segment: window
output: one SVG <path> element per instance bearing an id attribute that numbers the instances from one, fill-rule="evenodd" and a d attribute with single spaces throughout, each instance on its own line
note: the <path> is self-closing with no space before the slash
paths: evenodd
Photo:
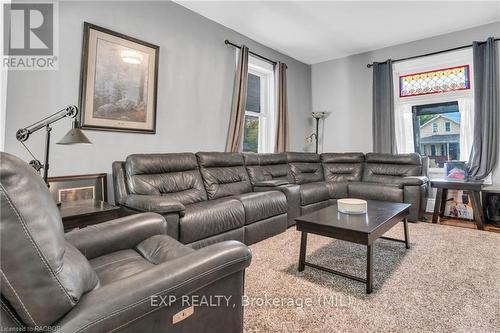
<path id="1" fill-rule="evenodd" d="M 400 97 L 405 97 L 439 93 L 453 91 L 470 89 L 470 76 L 469 65 L 465 65 L 454 67 L 404 75 L 399 77 L 399 93 Z"/>
<path id="2" fill-rule="evenodd" d="M 253 57 L 249 57 L 249 68 L 247 94 L 243 139 L 243 152 L 267 153 L 274 151 L 274 135 L 275 131 L 274 110 L 274 69 L 272 65 Z"/>
<path id="3" fill-rule="evenodd" d="M 430 168 L 443 168 L 446 161 L 457 160 L 460 158 L 460 114 L 457 101 L 452 102 L 438 103 L 412 106 L 414 135 L 415 151 L 424 155 L 428 155 L 430 160 Z"/>

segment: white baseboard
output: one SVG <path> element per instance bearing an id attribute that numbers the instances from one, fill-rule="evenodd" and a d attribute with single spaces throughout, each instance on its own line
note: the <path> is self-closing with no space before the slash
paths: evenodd
<path id="1" fill-rule="evenodd" d="M 433 198 L 429 198 L 427 201 L 427 203 L 425 211 L 429 213 L 432 213 L 434 209 L 435 201 L 435 199 Z"/>

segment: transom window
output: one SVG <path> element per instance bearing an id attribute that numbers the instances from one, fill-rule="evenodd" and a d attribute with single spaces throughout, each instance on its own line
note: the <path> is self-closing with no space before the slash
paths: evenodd
<path id="1" fill-rule="evenodd" d="M 243 139 L 243 152 L 268 153 L 274 151 L 274 129 L 275 125 L 274 116 L 274 69 L 272 65 L 264 62 L 254 57 L 249 57 L 248 83 Z"/>
<path id="2" fill-rule="evenodd" d="M 470 89 L 470 76 L 469 65 L 460 66 L 423 72 L 405 75 L 399 77 L 399 87 L 400 97 L 405 97 L 439 93 L 453 91 Z"/>

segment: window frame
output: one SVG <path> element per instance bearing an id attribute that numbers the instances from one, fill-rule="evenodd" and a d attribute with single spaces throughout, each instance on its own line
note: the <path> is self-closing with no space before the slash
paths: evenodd
<path id="1" fill-rule="evenodd" d="M 250 55 L 249 58 L 248 69 L 248 73 L 258 76 L 260 79 L 260 112 L 249 111 L 245 109 L 244 119 L 248 116 L 257 117 L 259 120 L 259 131 L 257 147 L 257 153 L 270 153 L 274 152 L 275 136 L 275 105 L 274 100 L 275 96 L 274 66 L 257 58 Z M 243 143 L 245 138 L 244 139 L 245 130 L 243 130 Z M 242 148 L 245 153 L 244 146 L 243 148 Z"/>

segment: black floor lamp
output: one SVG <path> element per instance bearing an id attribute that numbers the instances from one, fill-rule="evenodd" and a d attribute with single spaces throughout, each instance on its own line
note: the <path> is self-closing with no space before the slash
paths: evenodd
<path id="1" fill-rule="evenodd" d="M 318 153 L 319 141 L 319 121 L 324 118 L 326 113 L 324 112 L 312 112 L 312 116 L 316 121 L 315 133 L 313 133 L 306 138 L 306 142 L 311 144 L 314 139 L 315 141 L 315 151 L 316 155 Z"/>
<path id="2" fill-rule="evenodd" d="M 50 125 L 66 117 L 74 119 L 72 128 L 68 132 L 57 144 L 71 145 L 72 144 L 91 144 L 91 142 L 80 129 L 76 116 L 78 115 L 78 107 L 71 105 L 33 124 L 27 127 L 19 129 L 16 133 L 16 137 L 27 150 L 34 159 L 29 163 L 38 173 L 43 168 L 43 179 L 48 186 L 49 155 L 51 133 L 52 127 Z M 45 156 L 43 164 L 34 156 L 24 143 L 29 138 L 31 134 L 43 128 L 45 128 L 46 132 L 45 145 Z"/>

